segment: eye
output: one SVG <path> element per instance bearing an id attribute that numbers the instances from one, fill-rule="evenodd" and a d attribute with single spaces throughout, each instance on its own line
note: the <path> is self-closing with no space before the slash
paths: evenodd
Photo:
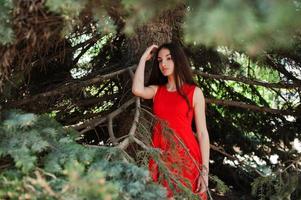
<path id="1" fill-rule="evenodd" d="M 172 60 L 172 58 L 170 57 L 168 57 L 167 60 Z"/>
<path id="2" fill-rule="evenodd" d="M 158 60 L 159 63 L 163 62 L 161 61 L 163 60 Z"/>

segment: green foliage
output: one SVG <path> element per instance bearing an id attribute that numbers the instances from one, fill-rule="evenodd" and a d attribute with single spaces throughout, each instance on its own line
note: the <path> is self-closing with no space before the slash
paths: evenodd
<path id="1" fill-rule="evenodd" d="M 8 113 L 8 119 L 3 122 L 2 124 L 0 136 L 1 136 L 0 146 L 1 146 L 0 152 L 0 156 L 4 156 L 9 155 L 15 160 L 16 166 L 22 168 L 22 172 L 27 172 L 35 166 L 37 158 L 35 154 L 44 151 L 48 146 L 48 142 L 43 140 L 40 134 L 35 130 L 29 128 L 34 124 L 36 120 L 36 116 L 32 114 L 19 115 L 15 112 Z"/>
<path id="2" fill-rule="evenodd" d="M 46 0 L 46 5 L 50 11 L 60 14 L 63 18 L 65 23 L 64 29 L 62 31 L 63 36 L 70 34 L 76 25 L 80 23 L 79 18 L 79 16 L 81 12 L 85 7 L 87 3 L 87 1 L 83 0 L 68 0 L 64 1 L 56 0 Z"/>
<path id="3" fill-rule="evenodd" d="M 115 27 L 114 22 L 108 14 L 104 7 L 103 3 L 109 4 L 109 2 L 104 2 L 92 3 L 86 0 L 69 0 L 65 1 L 53 0 L 47 0 L 46 5 L 50 11 L 60 14 L 64 18 L 65 26 L 61 33 L 65 36 L 71 34 L 74 28 L 81 23 L 80 19 L 80 15 L 84 10 L 85 8 L 89 7 L 91 10 L 93 15 L 94 21 L 93 29 L 101 34 L 107 34 L 111 35 L 116 33 L 116 25 Z"/>
<path id="4" fill-rule="evenodd" d="M 185 37 L 187 42 L 195 42 L 210 45 L 224 45 L 246 50 L 250 53 L 255 54 L 259 53 L 260 50 L 267 49 L 271 47 L 289 47 L 293 42 L 292 37 L 300 27 L 301 23 L 301 13 L 296 4 L 292 1 L 285 1 L 279 0 L 271 2 L 267 0 L 261 1 L 228 0 L 216 1 L 204 0 L 206 1 L 197 1 L 191 0 L 189 3 L 189 11 L 186 19 L 185 30 Z"/>
<path id="5" fill-rule="evenodd" d="M 141 0 L 122 0 L 122 3 L 124 7 L 126 14 L 126 26 L 124 32 L 128 34 L 133 34 L 135 30 L 135 27 L 142 25 L 146 23 L 154 17 L 158 16 L 161 13 L 167 10 L 175 8 L 182 1 L 176 0 L 155 1 Z"/>
<path id="6" fill-rule="evenodd" d="M 252 195 L 261 199 L 277 199 L 286 200 L 291 199 L 291 196 L 293 192 L 297 190 L 298 184 L 298 173 L 294 172 L 293 173 L 289 173 L 285 171 L 277 175 L 276 173 L 265 177 L 260 177 L 256 178 L 252 184 Z"/>
<path id="7" fill-rule="evenodd" d="M 73 0 L 67 0 L 63 1 L 55 0 L 48 0 L 46 1 L 46 5 L 52 12 L 56 12 L 61 14 L 67 18 L 67 19 L 78 16 L 82 10 L 84 8 L 87 1 Z"/>
<path id="8" fill-rule="evenodd" d="M 97 7 L 93 8 L 94 19 L 96 24 L 96 28 L 99 33 L 103 34 L 107 34 L 110 36 L 105 36 L 107 37 L 103 39 L 105 40 L 112 35 L 115 35 L 117 27 L 115 26 L 114 22 L 110 16 L 108 16 L 107 12 L 101 7 L 99 6 L 95 6 Z M 103 41 L 100 42 L 103 43 Z"/>
<path id="9" fill-rule="evenodd" d="M 230 189 L 222 180 L 217 177 L 217 176 L 214 175 L 210 177 L 215 184 L 216 184 L 216 188 L 217 192 L 224 194 L 225 193 L 229 191 L 230 191 Z"/>
<path id="10" fill-rule="evenodd" d="M 0 125 L 0 160 L 4 161 L 8 160 L 9 166 L 5 166 L 0 173 L 0 198 L 14 199 L 18 197 L 36 199 L 142 199 L 163 199 L 166 195 L 165 189 L 153 183 L 149 176 L 148 170 L 138 167 L 134 164 L 122 161 L 126 158 L 123 152 L 117 148 L 104 147 L 94 148 L 85 147 L 75 142 L 75 138 L 76 134 L 71 130 L 66 130 L 59 124 L 45 115 L 39 116 L 32 114 L 27 114 L 16 111 L 2 113 L 2 121 Z"/>
<path id="11" fill-rule="evenodd" d="M 106 181 L 104 172 L 99 171 L 95 171 L 92 173 L 84 173 L 85 167 L 79 163 L 75 162 L 67 165 L 64 171 L 66 176 L 62 177 L 57 177 L 53 174 L 44 171 L 38 168 L 33 174 L 24 176 L 16 177 L 17 170 L 4 173 L 0 175 L 1 185 L 0 194 L 0 198 L 16 199 L 19 197 L 22 199 L 61 199 L 65 200 L 82 199 L 118 199 L 119 195 L 117 186 L 111 183 Z"/>
<path id="12" fill-rule="evenodd" d="M 185 38 L 187 42 L 211 45 L 224 45 L 246 50 L 250 53 L 254 54 L 261 50 L 265 50 L 271 47 L 275 48 L 280 47 L 289 47 L 294 43 L 293 38 L 301 24 L 301 19 L 300 2 L 296 1 L 287 1 L 279 0 L 271 2 L 267 0 L 261 1 L 228 0 L 216 1 L 207 0 L 203 1 L 190 0 L 186 2 L 187 9 L 184 27 Z M 95 28 L 100 33 L 115 33 L 117 28 L 114 21 L 109 14 L 109 8 L 118 6 L 118 10 L 125 25 L 123 29 L 124 33 L 130 34 L 134 33 L 135 27 L 143 25 L 166 11 L 177 7 L 184 2 L 178 0 L 158 1 L 121 0 L 120 5 L 115 2 L 109 1 L 97 2 L 99 1 L 75 0 L 60 1 L 58 0 L 47 0 L 45 6 L 52 12 L 59 14 L 63 19 L 65 23 L 64 29 L 62 32 L 64 36 L 69 35 L 77 25 L 81 24 L 80 15 L 83 11 L 90 10 L 95 23 Z M 0 42 L 3 44 L 10 43 L 13 38 L 13 32 L 11 28 L 9 13 L 13 6 L 11 0 L 2 0 L 0 10 Z"/>
<path id="13" fill-rule="evenodd" d="M 120 189 L 125 198 L 134 199 L 141 199 L 143 196 L 145 199 L 164 198 L 166 194 L 165 191 L 152 184 L 148 184 L 149 181 L 151 181 L 148 171 L 145 170 L 134 165 L 130 165 L 125 163 L 115 162 L 102 161 L 92 164 L 88 172 L 91 173 L 94 171 L 106 171 L 107 177 L 110 181 L 119 186 Z"/>
<path id="14" fill-rule="evenodd" d="M 14 170 L 5 170 L 4 172 L 0 173 L 0 198 L 3 199 L 6 197 L 6 198 L 11 199 L 17 199 L 21 194 L 25 194 L 27 192 L 26 191 L 23 184 L 24 184 L 22 180 L 22 176 L 21 172 L 13 169 Z"/>
<path id="15" fill-rule="evenodd" d="M 0 0 L 0 44 L 6 45 L 12 43 L 14 38 L 14 34 L 10 22 L 11 24 L 11 13 L 13 6 L 12 0 Z"/>

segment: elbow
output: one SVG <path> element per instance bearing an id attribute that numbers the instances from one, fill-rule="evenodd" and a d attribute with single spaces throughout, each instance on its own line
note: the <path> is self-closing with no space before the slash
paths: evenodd
<path id="1" fill-rule="evenodd" d="M 135 96 L 139 96 L 141 92 L 136 88 L 132 87 L 132 92 Z"/>
<path id="2" fill-rule="evenodd" d="M 131 90 L 133 95 L 137 96 L 136 93 L 137 95 L 137 90 L 133 87 L 132 86 L 132 90 Z"/>

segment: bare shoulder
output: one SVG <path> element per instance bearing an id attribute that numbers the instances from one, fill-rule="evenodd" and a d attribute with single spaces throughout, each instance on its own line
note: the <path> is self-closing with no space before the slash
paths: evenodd
<path id="1" fill-rule="evenodd" d="M 195 106 L 197 104 L 204 102 L 204 96 L 202 91 L 197 85 L 194 90 L 193 99 L 193 106 Z"/>

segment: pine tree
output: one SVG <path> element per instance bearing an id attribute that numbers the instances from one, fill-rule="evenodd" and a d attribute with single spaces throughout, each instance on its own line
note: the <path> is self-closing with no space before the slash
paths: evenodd
<path id="1" fill-rule="evenodd" d="M 213 1 L 170 1 L 124 0 L 120 1 L 74 0 L 63 1 L 51 0 L 18 1 L 2 0 L 0 6 L 0 103 L 0 111 L 12 109 L 23 109 L 27 114 L 12 111 L 2 118 L 1 145 L 0 154 L 4 164 L 0 169 L 8 175 L 3 175 L 11 194 L 5 192 L 4 196 L 24 194 L 33 187 L 24 188 L 23 181 L 29 181 L 23 177 L 28 176 L 31 184 L 36 180 L 53 179 L 49 187 L 59 196 L 64 184 L 68 188 L 70 183 L 69 176 L 63 173 L 68 168 L 76 174 L 81 174 L 80 168 L 84 168 L 83 179 L 76 179 L 84 185 L 105 177 L 106 166 L 113 164 L 125 170 L 129 167 L 145 178 L 135 165 L 147 167 L 148 156 L 155 156 L 157 150 L 151 148 L 151 128 L 155 119 L 150 113 L 151 103 L 133 97 L 131 93 L 131 75 L 143 51 L 152 43 L 160 44 L 171 41 L 181 44 L 189 58 L 194 71 L 194 80 L 205 94 L 207 105 L 207 120 L 211 144 L 210 187 L 216 189 L 228 196 L 238 191 L 240 198 L 252 196 L 265 198 L 280 194 L 272 191 L 285 191 L 283 198 L 289 196 L 296 200 L 300 195 L 300 152 L 298 148 L 300 133 L 300 88 L 301 84 L 300 71 L 301 56 L 300 23 L 300 1 L 267 0 L 259 1 L 227 0 Z M 137 191 L 145 190 L 134 182 L 127 185 L 132 185 L 133 191 L 129 192 L 126 186 L 119 187 L 117 182 L 129 181 L 120 177 L 111 177 L 108 188 L 103 191 L 123 189 L 135 197 L 141 194 Z M 94 177 L 86 172 L 93 165 L 104 170 Z M 65 127 L 74 128 L 77 132 L 63 129 L 60 125 L 50 124 L 50 119 L 44 115 L 50 116 Z M 51 194 L 42 187 L 35 189 L 37 197 Z M 285 173 L 294 174 L 298 181 L 289 181 L 282 177 Z M 96 165 L 98 155 L 100 158 L 109 157 L 108 163 Z M 74 143 L 75 139 L 83 145 L 97 145 L 94 149 Z M 130 161 L 132 165 L 124 165 L 119 156 Z M 81 167 L 75 169 L 68 167 L 77 162 Z M 121 167 L 114 162 L 110 163 L 112 158 L 119 160 Z M 278 156 L 277 162 L 271 162 L 271 156 Z M 55 180 L 59 180 L 58 188 L 53 188 Z M 76 191 L 89 191 L 79 189 L 77 185 L 73 185 Z M 150 71 L 146 71 L 146 80 Z M 281 180 L 281 184 L 274 184 Z"/>

